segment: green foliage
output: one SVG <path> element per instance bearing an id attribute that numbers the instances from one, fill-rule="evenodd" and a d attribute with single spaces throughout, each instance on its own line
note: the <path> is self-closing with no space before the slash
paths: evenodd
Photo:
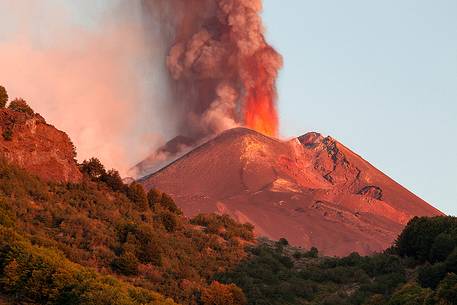
<path id="1" fill-rule="evenodd" d="M 454 273 L 449 273 L 441 282 L 437 290 L 436 294 L 435 299 L 439 301 L 445 301 L 440 303 L 441 304 L 448 304 L 457 305 L 457 275 Z"/>
<path id="2" fill-rule="evenodd" d="M 126 275 L 136 275 L 138 272 L 138 267 L 139 261 L 135 255 L 136 254 L 134 254 L 130 252 L 125 252 L 120 256 L 116 258 L 115 258 L 111 264 L 112 269 L 121 274 Z"/>
<path id="3" fill-rule="evenodd" d="M 46 183 L 18 168 L 0 160 L 0 228 L 10 228 L 24 237 L 25 241 L 40 249 L 60 252 L 62 257 L 81 268 L 92 268 L 110 276 L 121 277 L 120 286 L 129 288 L 113 291 L 110 283 L 106 289 L 102 277 L 96 276 L 93 282 L 94 287 L 102 287 L 84 292 L 85 300 L 74 301 L 74 291 L 66 288 L 56 304 L 113 304 L 149 304 L 145 300 L 150 299 L 153 290 L 185 304 L 201 305 L 203 292 L 210 286 L 212 275 L 232 268 L 247 255 L 243 246 L 253 238 L 252 226 L 239 224 L 222 216 L 208 217 L 219 224 L 221 231 L 211 232 L 193 224 L 168 205 L 158 204 L 152 208 L 144 204 L 146 196 L 141 188 L 136 186 L 131 188 L 121 183 L 117 172 L 107 172 L 99 162 L 90 160 L 81 165 L 87 177 L 80 184 L 62 184 Z M 44 285 L 32 289 L 32 283 L 26 283 L 19 294 L 19 286 L 7 291 L 2 289 L 0 277 L 0 294 L 18 298 L 18 303 L 31 302 L 41 304 L 55 304 L 39 293 L 40 288 L 45 292 Z M 50 283 L 49 276 L 34 271 L 37 277 L 34 283 Z M 127 196 L 132 188 L 136 193 L 132 198 L 142 198 L 143 205 L 133 201 Z M 128 282 L 146 289 L 139 291 L 123 282 Z M 8 268 L 14 271 L 14 264 Z M 34 295 L 25 294 L 26 290 Z"/>
<path id="4" fill-rule="evenodd" d="M 10 102 L 9 106 L 8 104 L 8 109 L 18 112 L 20 112 L 25 113 L 29 115 L 34 115 L 34 112 L 32 108 L 28 105 L 26 101 L 20 98 L 17 98 Z"/>
<path id="5" fill-rule="evenodd" d="M 103 276 L 93 271 L 70 262 L 61 254 L 54 250 L 33 246 L 24 238 L 11 230 L 0 227 L 0 289 L 18 303 L 23 304 L 31 301 L 37 304 L 67 304 L 106 305 L 110 304 L 125 305 L 138 305 L 142 304 L 167 305 L 175 304 L 171 299 L 167 299 L 160 294 L 123 283 L 111 277 Z"/>
<path id="6" fill-rule="evenodd" d="M 418 280 L 422 287 L 427 287 L 435 289 L 443 278 L 445 277 L 446 273 L 446 265 L 443 263 L 438 263 L 433 265 L 427 264 L 423 266 L 421 266 L 418 270 Z"/>
<path id="7" fill-rule="evenodd" d="M 424 304 L 425 300 L 430 296 L 432 291 L 428 289 L 421 288 L 420 286 L 415 283 L 408 283 L 403 286 L 396 292 L 392 296 L 387 304 L 388 305 L 415 305 Z"/>
<path id="8" fill-rule="evenodd" d="M 433 217 L 429 218 L 425 217 L 414 217 L 399 236 L 395 244 L 395 249 L 399 255 L 404 256 L 414 257 L 422 262 L 429 261 L 433 263 L 443 261 L 452 250 L 457 243 L 457 217 Z"/>
<path id="9" fill-rule="evenodd" d="M 240 224 L 235 221 L 227 215 L 205 214 L 200 214 L 190 220 L 192 224 L 201 226 L 205 228 L 205 232 L 212 234 L 216 234 L 222 237 L 227 240 L 236 238 L 240 238 L 246 240 L 253 240 L 253 226 L 248 223 L 244 224 Z"/>
<path id="10" fill-rule="evenodd" d="M 242 288 L 248 299 L 248 304 L 264 305 L 274 304 L 363 304 L 376 295 L 392 295 L 397 287 L 406 282 L 405 270 L 399 257 L 386 254 L 379 254 L 369 257 L 363 257 L 355 253 L 343 258 L 318 257 L 316 249 L 306 251 L 288 246 L 283 242 L 271 244 L 267 242 L 259 246 L 251 248 L 251 255 L 232 271 L 216 275 L 215 279 L 223 283 L 233 283 Z"/>
<path id="11" fill-rule="evenodd" d="M 2 86 L 0 86 L 0 108 L 5 108 L 6 104 L 8 101 L 8 95 L 6 89 Z"/>

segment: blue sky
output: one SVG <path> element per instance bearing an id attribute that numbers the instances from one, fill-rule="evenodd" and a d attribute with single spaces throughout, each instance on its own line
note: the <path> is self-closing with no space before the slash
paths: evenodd
<path id="1" fill-rule="evenodd" d="M 457 20 L 457 1 L 453 0 L 395 0 L 372 1 L 360 0 L 332 0 L 318 1 L 296 0 L 264 0 L 264 21 L 266 25 L 268 40 L 283 54 L 285 64 L 279 80 L 279 102 L 282 136 L 294 136 L 313 130 L 336 138 L 403 185 L 444 212 L 457 215 Z"/>

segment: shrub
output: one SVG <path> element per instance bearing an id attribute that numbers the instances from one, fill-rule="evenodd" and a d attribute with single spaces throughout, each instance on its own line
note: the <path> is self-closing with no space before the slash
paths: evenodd
<path id="1" fill-rule="evenodd" d="M 316 247 L 312 247 L 309 251 L 305 253 L 305 257 L 312 258 L 317 258 L 318 256 L 318 249 Z"/>
<path id="2" fill-rule="evenodd" d="M 288 246 L 289 244 L 288 240 L 284 238 L 280 238 L 277 243 L 279 245 L 277 246 L 281 246 L 285 247 L 283 246 Z"/>
<path id="3" fill-rule="evenodd" d="M 111 266 L 114 271 L 127 276 L 132 275 L 136 275 L 138 272 L 138 266 L 139 262 L 137 258 L 134 254 L 129 251 L 123 253 L 120 257 L 115 258 L 111 264 Z"/>
<path id="4" fill-rule="evenodd" d="M 243 292 L 240 288 L 233 284 L 227 284 L 229 285 L 222 284 L 216 281 L 213 281 L 210 286 L 202 291 L 201 300 L 203 305 L 243 305 L 247 303 L 246 297 L 244 296 Z"/>
<path id="5" fill-rule="evenodd" d="M 6 89 L 2 86 L 0 86 L 0 108 L 5 108 L 6 104 L 8 101 L 8 95 Z"/>
<path id="6" fill-rule="evenodd" d="M 28 105 L 26 101 L 20 98 L 17 98 L 10 102 L 8 109 L 18 112 L 27 113 L 25 114 L 33 115 L 34 113 L 33 109 Z"/>
<path id="7" fill-rule="evenodd" d="M 439 263 L 432 265 L 428 264 L 423 266 L 419 268 L 418 273 L 418 280 L 422 287 L 435 289 L 441 280 L 445 277 L 446 273 L 446 265 L 443 263 Z"/>
<path id="8" fill-rule="evenodd" d="M 423 304 L 428 297 L 431 293 L 431 290 L 422 288 L 415 283 L 408 283 L 403 286 L 396 292 L 393 295 L 387 304 L 390 305 L 414 305 Z"/>
<path id="9" fill-rule="evenodd" d="M 440 300 L 444 300 L 447 302 L 440 302 L 437 304 L 448 304 L 457 305 L 457 275 L 453 273 L 449 273 L 441 282 L 437 290 L 437 296 Z"/>

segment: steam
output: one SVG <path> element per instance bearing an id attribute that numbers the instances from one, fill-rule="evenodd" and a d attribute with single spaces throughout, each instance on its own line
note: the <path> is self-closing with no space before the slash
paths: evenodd
<path id="1" fill-rule="evenodd" d="M 236 126 L 244 125 L 273 136 L 277 135 L 278 124 L 275 104 L 276 100 L 276 92 L 275 85 L 278 72 L 282 65 L 282 58 L 273 48 L 266 43 L 260 14 L 262 7 L 261 0 L 142 0 L 151 20 L 159 20 L 159 25 L 162 29 L 164 45 L 168 47 L 167 63 L 173 97 L 169 110 L 176 119 L 177 133 L 197 139 L 206 137 Z"/>
<path id="2" fill-rule="evenodd" d="M 158 114 L 168 98 L 167 94 L 165 74 L 164 56 L 146 37 L 151 35 L 150 30 L 146 35 L 142 17 L 141 1 L 123 2 L 112 1 L 98 10 L 92 1 L 73 1 L 29 0 L 3 0 L 0 4 L 0 11 L 3 12 L 0 30 L 0 83 L 6 87 L 11 98 L 22 97 L 49 122 L 67 133 L 76 145 L 79 161 L 96 155 L 109 168 L 113 167 L 124 173 L 132 164 L 144 158 L 163 142 L 163 137 L 167 134 Z"/>

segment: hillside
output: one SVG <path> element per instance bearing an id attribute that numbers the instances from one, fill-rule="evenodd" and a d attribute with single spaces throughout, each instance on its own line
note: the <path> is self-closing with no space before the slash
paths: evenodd
<path id="1" fill-rule="evenodd" d="M 253 223 L 257 235 L 277 239 L 284 237 L 292 244 L 308 248 L 315 246 L 327 255 L 346 255 L 354 251 L 365 254 L 381 251 L 389 247 L 407 222 L 414 216 L 442 215 L 442 213 L 420 199 L 334 139 L 313 132 L 286 142 L 267 137 L 249 129 L 237 128 L 225 132 L 214 139 L 202 145 L 161 170 L 140 180 L 146 189 L 159 188 L 172 195 L 187 216 L 212 212 L 230 215 L 239 221 Z"/>

